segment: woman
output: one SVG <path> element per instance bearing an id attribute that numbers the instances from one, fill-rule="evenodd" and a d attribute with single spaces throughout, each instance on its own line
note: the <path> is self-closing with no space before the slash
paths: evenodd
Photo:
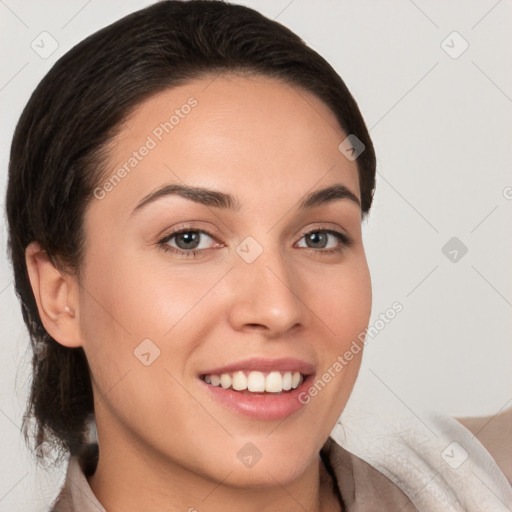
<path id="1" fill-rule="evenodd" d="M 410 468 L 367 463 L 373 452 L 357 455 L 344 448 L 338 420 L 356 382 L 371 310 L 371 283 L 361 235 L 361 221 L 370 211 L 375 183 L 375 156 L 372 143 L 354 98 L 331 66 L 289 30 L 250 9 L 218 1 L 162 1 L 126 17 L 87 38 L 60 59 L 36 89 L 20 119 L 12 144 L 7 200 L 10 248 L 17 290 L 34 349 L 34 376 L 28 415 L 36 418 L 39 453 L 52 443 L 71 455 L 65 485 L 53 507 L 53 511 L 210 510 L 340 511 L 379 510 L 450 510 L 507 510 L 511 500 L 503 472 L 463 426 L 448 426 L 481 462 L 498 489 L 465 489 L 460 483 L 420 486 L 408 479 Z M 439 458 L 436 472 L 448 483 L 451 469 Z M 95 429 L 98 442 L 90 444 Z"/>

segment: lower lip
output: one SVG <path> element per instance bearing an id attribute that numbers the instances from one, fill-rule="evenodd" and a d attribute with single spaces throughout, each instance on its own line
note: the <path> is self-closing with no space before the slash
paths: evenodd
<path id="1" fill-rule="evenodd" d="M 206 387 L 208 392 L 221 403 L 237 413 L 257 419 L 264 420 L 274 420 L 284 418 L 292 414 L 300 409 L 305 405 L 299 401 L 299 395 L 308 389 L 314 375 L 310 375 L 305 377 L 302 383 L 297 389 L 284 392 L 281 394 L 268 393 L 264 394 L 248 394 L 236 391 L 232 389 L 225 389 L 219 386 L 213 386 L 200 379 L 201 383 Z"/>

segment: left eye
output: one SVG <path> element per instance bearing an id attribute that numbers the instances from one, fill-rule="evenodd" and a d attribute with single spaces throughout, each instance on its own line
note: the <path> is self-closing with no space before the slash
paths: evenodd
<path id="1" fill-rule="evenodd" d="M 329 237 L 333 238 L 339 243 L 343 246 L 349 244 L 348 237 L 341 233 L 336 231 L 328 230 L 317 230 L 302 234 L 304 239 L 305 237 L 307 243 L 312 243 L 313 245 L 305 246 L 313 249 L 327 249 L 336 250 L 336 241 L 333 247 L 326 247 Z M 318 247 L 319 244 L 322 247 Z"/>

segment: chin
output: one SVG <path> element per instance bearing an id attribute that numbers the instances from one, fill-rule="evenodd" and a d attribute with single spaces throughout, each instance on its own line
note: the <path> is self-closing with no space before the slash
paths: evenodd
<path id="1" fill-rule="evenodd" d="M 301 476 L 305 471 L 309 461 L 297 456 L 280 458 L 276 455 L 270 460 L 264 461 L 261 459 L 252 467 L 245 467 L 241 464 L 232 465 L 230 476 L 226 479 L 226 483 L 234 487 L 241 488 L 252 488 L 256 490 L 262 490 L 269 487 L 275 487 L 277 482 L 281 485 L 286 486 Z M 225 478 L 226 473 L 220 478 Z"/>
<path id="2" fill-rule="evenodd" d="M 255 438 L 246 437 L 232 441 L 233 449 L 223 449 L 219 455 L 213 454 L 209 466 L 214 473 L 216 481 L 221 481 L 226 478 L 225 483 L 237 487 L 243 488 L 251 487 L 256 489 L 275 486 L 277 481 L 282 485 L 287 485 L 299 477 L 317 460 L 319 451 L 315 445 L 308 443 L 302 435 L 300 439 L 290 436 L 284 441 L 283 436 L 271 435 L 267 437 Z M 226 456 L 230 452 L 234 455 Z"/>

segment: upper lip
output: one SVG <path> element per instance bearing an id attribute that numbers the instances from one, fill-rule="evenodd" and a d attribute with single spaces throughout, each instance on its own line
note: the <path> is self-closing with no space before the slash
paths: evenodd
<path id="1" fill-rule="evenodd" d="M 316 372 L 313 364 L 294 358 L 279 358 L 275 359 L 261 358 L 249 358 L 220 367 L 210 369 L 201 373 L 201 375 L 217 375 L 239 371 L 256 371 L 265 372 L 278 371 L 282 372 L 291 371 L 297 371 L 305 375 L 310 375 Z"/>

